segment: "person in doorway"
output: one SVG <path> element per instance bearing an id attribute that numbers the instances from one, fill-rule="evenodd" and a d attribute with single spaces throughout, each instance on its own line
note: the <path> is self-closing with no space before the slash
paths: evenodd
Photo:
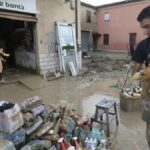
<path id="1" fill-rule="evenodd" d="M 132 60 L 135 62 L 133 68 L 133 74 L 140 71 L 141 67 L 144 62 L 147 68 L 150 63 L 150 6 L 149 6 L 145 8 L 138 14 L 137 20 L 140 24 L 141 28 L 143 29 L 144 33 L 147 37 L 138 44 L 136 49 L 132 57 Z M 150 149 L 150 94 L 147 93 L 145 94 L 142 92 L 144 100 L 143 101 L 143 105 L 142 120 L 144 120 L 145 121 L 147 126 L 146 129 L 146 136 L 149 147 Z M 144 91 L 146 91 L 145 89 L 148 87 L 150 87 L 150 80 L 144 80 L 142 84 L 143 91 Z M 149 95 L 147 96 L 149 97 L 145 96 L 146 95 Z"/>
<path id="2" fill-rule="evenodd" d="M 3 63 L 6 62 L 6 58 L 9 57 L 9 54 L 5 53 L 2 47 L 0 47 L 0 83 L 5 83 L 4 79 L 2 78 L 3 68 Z"/>

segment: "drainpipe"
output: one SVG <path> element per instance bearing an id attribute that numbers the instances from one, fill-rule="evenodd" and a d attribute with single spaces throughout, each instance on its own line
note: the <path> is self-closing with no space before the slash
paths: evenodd
<path id="1" fill-rule="evenodd" d="M 76 39 L 77 43 L 77 49 L 79 52 L 79 44 L 78 39 L 79 41 L 78 37 L 79 39 L 78 34 L 78 0 L 75 0 L 75 16 L 76 30 L 76 37 L 77 41 Z"/>

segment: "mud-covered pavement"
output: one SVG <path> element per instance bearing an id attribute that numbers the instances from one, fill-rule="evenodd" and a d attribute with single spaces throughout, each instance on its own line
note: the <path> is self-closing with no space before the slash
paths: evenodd
<path id="1" fill-rule="evenodd" d="M 35 95 L 42 97 L 44 103 L 48 105 L 53 104 L 57 104 L 59 100 L 65 100 L 69 103 L 73 105 L 75 109 L 77 109 L 79 113 L 83 113 L 89 115 L 90 115 L 94 112 L 95 106 L 103 97 L 108 96 L 115 99 L 117 103 L 119 115 L 119 122 L 120 122 L 117 128 L 114 121 L 111 125 L 111 129 L 112 149 L 115 150 L 148 150 L 145 135 L 145 123 L 141 119 L 141 112 L 124 112 L 120 110 L 119 103 L 119 93 L 120 89 L 114 86 L 117 82 L 116 78 L 113 71 L 115 66 L 117 71 L 119 72 L 119 67 L 124 63 L 128 62 L 126 54 L 116 55 L 118 54 L 112 55 L 108 55 L 106 60 L 103 58 L 107 55 L 105 54 L 100 53 L 98 59 L 96 54 L 96 58 L 93 59 L 99 62 L 94 64 L 96 66 L 85 66 L 88 64 L 84 64 L 83 70 L 79 76 L 74 78 L 70 76 L 66 76 L 52 81 L 47 81 L 42 78 L 38 75 L 25 72 L 21 72 L 17 70 L 11 70 L 5 73 L 6 74 L 6 78 L 11 84 L 0 85 L 0 98 L 10 101 L 14 103 L 18 103 L 25 99 Z M 112 57 L 115 61 L 119 58 L 122 64 L 116 63 L 120 66 L 116 66 L 114 62 L 111 61 Z M 92 65 L 91 60 L 86 60 L 82 63 L 87 63 L 86 61 L 89 61 L 89 65 Z M 104 67 L 101 65 L 104 64 Z M 124 59 L 125 61 L 121 60 Z"/>

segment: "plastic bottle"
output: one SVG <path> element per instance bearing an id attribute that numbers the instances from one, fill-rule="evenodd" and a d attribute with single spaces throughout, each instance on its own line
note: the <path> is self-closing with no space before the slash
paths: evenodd
<path id="1" fill-rule="evenodd" d="M 106 138 L 104 130 L 102 130 L 101 133 L 101 139 L 105 139 Z"/>
<path id="2" fill-rule="evenodd" d="M 89 141 L 87 137 L 86 138 L 84 144 L 86 149 L 87 148 L 89 147 Z"/>
<path id="3" fill-rule="evenodd" d="M 95 150 L 97 146 L 97 140 L 96 139 L 92 139 L 91 144 L 90 150 L 91 148 L 91 150 Z"/>
<path id="4" fill-rule="evenodd" d="M 97 146 L 97 141 L 96 137 L 93 141 L 93 144 L 96 149 Z"/>
<path id="5" fill-rule="evenodd" d="M 92 150 L 93 146 L 93 139 L 91 137 L 89 140 L 89 146 L 90 150 Z"/>

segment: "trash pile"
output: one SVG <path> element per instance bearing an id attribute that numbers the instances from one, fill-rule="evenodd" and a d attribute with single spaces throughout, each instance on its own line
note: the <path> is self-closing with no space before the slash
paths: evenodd
<path id="1" fill-rule="evenodd" d="M 71 107 L 68 103 L 64 101 L 60 101 L 56 106 L 48 106 L 43 104 L 42 99 L 38 96 L 34 96 L 25 100 L 19 104 L 10 103 L 4 100 L 0 100 L 0 144 L 1 150 L 43 150 L 83 150 L 81 149 L 88 150 L 109 150 L 107 139 L 103 130 L 100 131 L 99 129 L 91 126 L 90 119 L 86 116 L 77 114 L 76 110 Z"/>
<path id="2" fill-rule="evenodd" d="M 132 99 L 137 98 L 141 98 L 142 88 L 140 87 L 131 87 L 127 88 L 124 88 L 122 91 L 123 96 L 125 96 L 129 98 L 134 98 Z"/>

